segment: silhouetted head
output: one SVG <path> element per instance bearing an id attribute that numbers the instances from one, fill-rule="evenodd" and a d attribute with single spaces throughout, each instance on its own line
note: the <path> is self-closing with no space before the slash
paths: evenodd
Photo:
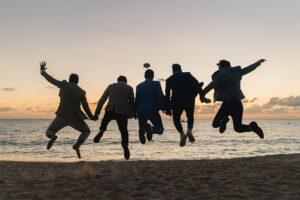
<path id="1" fill-rule="evenodd" d="M 77 74 L 73 74 L 73 72 L 69 77 L 69 82 L 78 84 L 79 80 L 79 76 Z"/>
<path id="2" fill-rule="evenodd" d="M 154 78 L 154 71 L 150 69 L 149 69 L 145 71 L 145 75 L 144 75 L 146 79 L 150 79 L 153 80 Z"/>
<path id="3" fill-rule="evenodd" d="M 117 81 L 119 82 L 123 82 L 127 83 L 127 78 L 126 77 L 121 75 L 121 76 L 118 77 Z"/>
<path id="4" fill-rule="evenodd" d="M 229 61 L 225 60 L 220 60 L 219 63 L 216 64 L 220 67 L 218 68 L 231 67 L 231 65 Z"/>
<path id="5" fill-rule="evenodd" d="M 181 65 L 176 63 L 177 64 L 173 64 L 172 67 L 173 73 L 182 72 Z"/>

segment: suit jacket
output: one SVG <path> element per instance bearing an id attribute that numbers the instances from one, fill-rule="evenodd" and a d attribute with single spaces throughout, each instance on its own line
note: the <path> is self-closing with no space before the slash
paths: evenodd
<path id="1" fill-rule="evenodd" d="M 96 110 L 95 115 L 99 115 L 103 106 L 107 99 L 109 99 L 108 103 L 105 109 L 107 111 L 112 111 L 129 117 L 133 117 L 134 115 L 134 95 L 133 88 L 125 83 L 126 82 L 119 82 L 109 85 L 107 88 L 104 92 L 98 103 Z"/>
<path id="2" fill-rule="evenodd" d="M 146 80 L 145 81 L 139 84 L 136 88 L 136 97 L 135 102 L 136 108 L 138 112 L 145 111 L 158 111 L 163 108 L 164 104 L 164 97 L 161 86 L 160 81 Z"/>
<path id="3" fill-rule="evenodd" d="M 177 104 L 186 105 L 184 104 L 194 103 L 195 101 L 196 96 L 202 92 L 202 87 L 203 83 L 199 83 L 197 79 L 190 74 L 192 73 L 186 72 L 178 72 L 169 77 L 166 81 L 166 88 L 165 92 L 166 98 L 166 103 L 169 108 Z M 171 97 L 171 93 L 172 91 L 172 95 Z"/>
<path id="4" fill-rule="evenodd" d="M 60 100 L 59 106 L 55 114 L 67 120 L 77 118 L 87 119 L 87 117 L 81 110 L 81 104 L 83 104 L 83 106 L 87 106 L 86 92 L 77 85 L 77 84 L 65 81 L 59 81 L 55 79 L 51 76 L 45 71 L 42 71 L 41 74 L 45 79 L 51 83 L 59 88 L 60 88 L 59 94 Z"/>
<path id="5" fill-rule="evenodd" d="M 204 94 L 208 93 L 211 89 L 215 89 L 214 96 L 214 101 L 228 101 L 232 98 L 237 98 L 235 99 L 241 100 L 245 98 L 245 97 L 241 89 L 241 84 L 242 76 L 243 76 L 251 72 L 257 68 L 260 64 L 256 63 L 244 68 L 238 67 L 226 67 L 222 68 L 214 73 L 212 77 L 212 81 L 204 90 Z"/>

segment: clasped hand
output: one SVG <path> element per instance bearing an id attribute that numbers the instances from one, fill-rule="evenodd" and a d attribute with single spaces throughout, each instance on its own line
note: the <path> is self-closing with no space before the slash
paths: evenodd
<path id="1" fill-rule="evenodd" d="M 94 121 L 97 121 L 99 118 L 100 117 L 95 115 L 90 118 L 90 119 Z"/>

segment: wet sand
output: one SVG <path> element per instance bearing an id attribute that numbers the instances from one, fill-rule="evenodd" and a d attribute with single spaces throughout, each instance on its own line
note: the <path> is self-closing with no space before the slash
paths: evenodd
<path id="1" fill-rule="evenodd" d="M 0 200 L 11 199 L 121 199 L 240 199 L 300 199 L 300 154 L 293 155 L 281 155 L 247 158 L 208 160 L 194 160 L 188 161 L 184 160 L 164 161 L 116 161 L 94 162 L 59 163 L 47 162 L 22 162 L 0 161 Z"/>

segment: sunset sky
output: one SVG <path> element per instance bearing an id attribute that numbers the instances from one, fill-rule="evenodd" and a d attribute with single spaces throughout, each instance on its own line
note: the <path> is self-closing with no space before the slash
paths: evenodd
<path id="1" fill-rule="evenodd" d="M 108 84 L 115 82 L 120 74 L 127 76 L 129 84 L 135 88 L 138 83 L 144 80 L 144 72 L 143 63 L 149 62 L 155 72 L 156 79 L 165 79 L 171 75 L 171 64 L 180 63 L 184 71 L 190 71 L 199 80 L 207 84 L 211 79 L 211 75 L 217 68 L 216 63 L 221 59 L 227 59 L 234 65 L 246 66 L 263 57 L 268 61 L 252 73 L 243 78 L 242 87 L 246 97 L 245 104 L 245 113 L 247 118 L 300 118 L 300 11 L 300 0 L 294 0 L 130 0 L 47 0 L 0 0 L 0 118 L 52 118 L 59 102 L 58 90 L 41 77 L 39 71 L 39 62 L 45 60 L 48 64 L 48 72 L 59 80 L 67 79 L 70 73 L 78 73 L 80 77 L 80 86 L 86 91 L 92 110 Z M 218 104 L 203 105 L 199 103 L 196 112 L 198 118 L 208 118 L 214 115 L 218 108 Z M 207 97 L 213 97 L 211 92 Z"/>

